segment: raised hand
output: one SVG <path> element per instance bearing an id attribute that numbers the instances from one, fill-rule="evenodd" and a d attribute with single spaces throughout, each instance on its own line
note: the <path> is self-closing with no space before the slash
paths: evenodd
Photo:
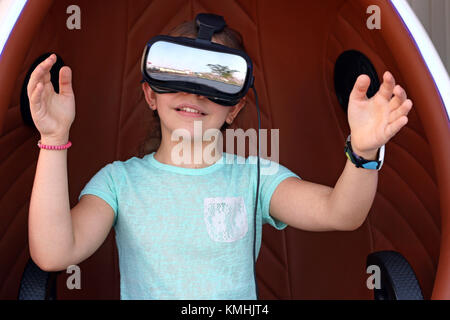
<path id="1" fill-rule="evenodd" d="M 370 84 L 370 78 L 366 75 L 360 75 L 357 79 L 350 95 L 348 110 L 348 119 L 351 132 L 351 142 L 353 150 L 355 153 L 367 159 L 375 159 L 378 148 L 387 143 L 401 128 L 407 124 L 408 120 L 407 116 L 413 105 L 412 101 L 408 99 L 405 90 L 400 86 L 395 84 L 395 80 L 393 76 L 390 72 L 385 72 L 383 76 L 383 81 L 378 92 L 372 98 L 368 99 L 366 93 Z"/>
<path id="2" fill-rule="evenodd" d="M 72 73 L 70 68 L 65 66 L 60 69 L 59 78 L 59 94 L 56 93 L 51 82 L 50 70 L 52 66 L 56 61 L 56 55 L 54 53 L 38 65 L 32 73 L 27 88 L 27 90 L 32 118 L 43 139 L 56 141 L 63 140 L 68 138 L 70 127 L 74 120 L 75 116 L 75 100 L 72 88 Z"/>

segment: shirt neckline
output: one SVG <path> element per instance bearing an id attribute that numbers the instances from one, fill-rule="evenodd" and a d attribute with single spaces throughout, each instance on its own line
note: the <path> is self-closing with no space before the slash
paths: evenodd
<path id="1" fill-rule="evenodd" d="M 218 169 L 223 165 L 224 161 L 224 152 L 221 156 L 215 163 L 206 167 L 200 168 L 186 168 L 168 164 L 163 163 L 154 158 L 155 151 L 148 155 L 148 160 L 151 165 L 159 169 L 171 172 L 180 174 L 193 175 L 202 175 L 210 173 Z"/>

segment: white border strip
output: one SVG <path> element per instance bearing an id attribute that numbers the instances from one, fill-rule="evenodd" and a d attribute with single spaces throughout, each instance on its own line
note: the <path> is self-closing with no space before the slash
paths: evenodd
<path id="1" fill-rule="evenodd" d="M 27 1 L 28 0 L 4 0 L 0 2 L 0 57 L 11 32 L 13 29 L 15 24 Z"/>
<path id="2" fill-rule="evenodd" d="M 434 80 L 444 104 L 447 114 L 448 119 L 450 120 L 450 78 L 447 71 L 428 34 L 410 6 L 406 0 L 391 0 L 392 5 L 393 5 L 409 30 Z"/>

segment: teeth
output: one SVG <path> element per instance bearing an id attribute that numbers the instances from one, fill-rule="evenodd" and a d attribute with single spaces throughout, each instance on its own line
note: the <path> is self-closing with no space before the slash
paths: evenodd
<path id="1" fill-rule="evenodd" d="M 180 110 L 188 112 L 196 113 L 200 113 L 200 112 L 194 109 L 192 109 L 187 107 L 184 107 L 180 108 Z"/>

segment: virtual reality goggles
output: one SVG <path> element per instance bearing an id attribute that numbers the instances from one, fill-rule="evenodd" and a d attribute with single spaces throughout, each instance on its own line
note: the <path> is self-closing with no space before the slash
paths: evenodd
<path id="1" fill-rule="evenodd" d="M 142 55 L 141 66 L 143 77 L 142 81 L 146 81 L 156 93 L 166 93 L 185 92 L 204 96 L 215 103 L 225 106 L 235 106 L 253 85 L 254 81 L 252 61 L 245 52 L 219 44 L 211 42 L 214 33 L 221 31 L 226 25 L 222 16 L 211 14 L 197 14 L 196 21 L 199 31 L 196 39 L 184 37 L 175 37 L 164 35 L 159 35 L 152 38 L 147 44 Z"/>

